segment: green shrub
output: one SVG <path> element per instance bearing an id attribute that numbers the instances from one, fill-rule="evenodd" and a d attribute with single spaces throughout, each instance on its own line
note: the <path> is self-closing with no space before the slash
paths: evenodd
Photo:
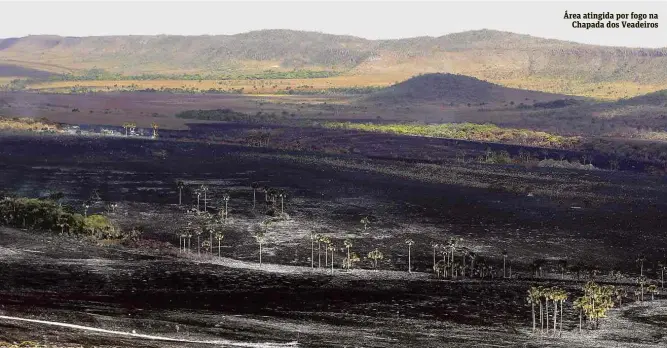
<path id="1" fill-rule="evenodd" d="M 74 213 L 70 207 L 64 207 L 49 199 L 39 199 L 19 197 L 11 197 L 5 196 L 0 202 L 0 224 L 13 227 L 26 228 L 89 236 L 101 239 L 123 239 L 134 236 L 130 233 L 125 234 L 106 217 L 102 215 L 93 215 L 85 217 L 78 213 Z"/>

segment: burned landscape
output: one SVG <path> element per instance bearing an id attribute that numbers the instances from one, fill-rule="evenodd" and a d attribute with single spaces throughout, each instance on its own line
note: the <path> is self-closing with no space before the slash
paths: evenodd
<path id="1" fill-rule="evenodd" d="M 664 225 L 664 178 L 624 171 L 551 169 L 457 161 L 455 156 L 439 164 L 424 164 L 415 172 L 415 163 L 359 156 L 279 151 L 263 148 L 168 140 L 112 139 L 59 135 L 5 135 L 2 139 L 2 186 L 8 191 L 24 197 L 47 197 L 55 192 L 64 192 L 63 203 L 79 211 L 94 192 L 101 198 L 86 214 L 104 214 L 125 231 L 139 226 L 143 232 L 138 240 L 109 244 L 53 232 L 3 228 L 3 312 L 56 321 L 82 323 L 100 327 L 207 340 L 221 336 L 231 340 L 291 342 L 316 346 L 344 345 L 364 340 L 364 345 L 383 346 L 419 341 L 436 346 L 446 341 L 463 346 L 479 345 L 493 335 L 511 344 L 590 345 L 590 341 L 549 340 L 535 344 L 530 337 L 530 311 L 525 302 L 525 291 L 536 284 L 560 286 L 574 293 L 589 279 L 634 289 L 638 254 L 646 256 L 645 275 L 660 280 L 659 263 L 667 243 L 661 231 Z M 219 228 L 225 232 L 219 259 L 215 242 L 212 253 L 180 252 L 178 234 L 187 227 L 187 210 L 198 206 L 194 192 L 206 184 L 211 212 L 218 212 L 224 193 L 229 194 L 229 219 Z M 433 242 L 445 245 L 451 239 L 460 240 L 460 246 L 480 264 L 473 273 L 448 280 L 438 279 L 433 272 Z M 259 189 L 255 211 L 252 206 L 252 183 L 286 190 L 285 217 L 268 226 L 261 267 L 254 233 L 266 218 L 265 194 Z M 327 236 L 337 248 L 332 275 L 323 250 L 311 269 L 311 232 Z M 345 269 L 343 240 L 352 240 L 352 250 L 362 257 L 348 273 Z M 23 323 L 10 323 L 6 340 L 26 339 Z M 564 330 L 577 332 L 577 313 L 566 307 Z M 378 248 L 384 256 L 375 267 L 366 254 Z M 412 273 L 408 273 L 406 239 L 415 241 L 411 248 Z M 87 343 L 110 344 L 116 340 L 102 334 Z M 181 207 L 178 203 L 178 181 L 185 183 Z M 664 322 L 647 320 L 648 325 L 659 331 Z M 81 342 L 74 331 L 61 339 Z M 503 277 L 503 251 L 507 252 L 508 268 Z M 116 202 L 115 212 L 108 212 L 104 204 Z M 188 331 L 188 336 L 179 336 L 175 324 Z M 660 342 L 661 338 L 644 337 L 647 344 Z M 368 215 L 370 222 L 366 230 L 360 221 Z M 469 333 L 480 330 L 486 334 L 482 339 Z M 433 334 L 442 330 L 461 334 Z M 344 335 L 339 332 L 341 326 L 350 328 Z M 405 331 L 407 324 L 421 329 Z M 44 337 L 54 340 L 47 328 Z"/>
<path id="2" fill-rule="evenodd" d="M 664 48 L 605 47 L 484 29 L 441 36 L 378 40 L 293 30 L 262 30 L 233 35 L 65 37 L 42 35 L 0 39 L 0 347 L 557 347 L 651 347 L 667 345 L 667 304 L 663 282 L 667 264 L 667 89 Z"/>

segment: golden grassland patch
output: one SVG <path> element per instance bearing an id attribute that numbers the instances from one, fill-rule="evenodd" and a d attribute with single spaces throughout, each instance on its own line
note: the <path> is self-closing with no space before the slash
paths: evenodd
<path id="1" fill-rule="evenodd" d="M 11 130 L 34 131 L 57 131 L 58 129 L 55 125 L 47 124 L 31 118 L 13 118 L 5 116 L 0 115 L 0 130 Z"/>
<path id="2" fill-rule="evenodd" d="M 597 83 L 582 81 L 575 81 L 564 79 L 552 79 L 531 77 L 513 80 L 511 79 L 491 80 L 489 81 L 508 87 L 571 95 L 588 97 L 600 100 L 608 101 L 634 97 L 640 95 L 654 92 L 660 90 L 667 89 L 667 84 L 659 85 L 639 84 L 631 81 L 617 82 L 603 82 Z"/>
<path id="3" fill-rule="evenodd" d="M 194 89 L 204 91 L 212 89 L 229 91 L 243 89 L 243 93 L 250 94 L 271 94 L 288 89 L 318 90 L 332 88 L 359 87 L 367 87 L 371 86 L 378 87 L 391 85 L 395 82 L 386 77 L 376 76 L 340 76 L 325 78 L 301 79 L 277 79 L 255 80 L 138 80 L 116 81 L 57 81 L 36 83 L 28 85 L 28 89 L 41 90 L 72 88 L 78 87 L 102 91 L 106 90 L 129 89 L 155 89 L 168 88 Z"/>
<path id="4" fill-rule="evenodd" d="M 410 77 L 403 74 L 393 74 L 355 75 L 347 75 L 324 78 L 300 79 L 233 80 L 138 80 L 116 81 L 63 81 L 45 82 L 30 84 L 27 88 L 37 90 L 49 90 L 68 93 L 67 89 L 78 88 L 84 88 L 96 91 L 106 91 L 136 89 L 193 89 L 198 92 L 212 90 L 231 92 L 240 92 L 244 94 L 267 95 L 293 90 L 320 90 L 334 88 L 374 87 L 386 87 Z M 606 101 L 632 97 L 666 89 L 667 85 L 654 85 L 640 84 L 628 81 L 624 82 L 607 82 L 595 83 L 591 82 L 529 77 L 531 78 L 488 80 L 507 87 L 561 94 L 588 97 Z M 8 84 L 10 80 L 2 79 L 0 84 Z"/>
<path id="5" fill-rule="evenodd" d="M 1 76 L 0 79 L 0 86 L 7 85 L 11 83 L 11 81 L 18 79 L 25 79 L 24 77 L 12 76 Z"/>

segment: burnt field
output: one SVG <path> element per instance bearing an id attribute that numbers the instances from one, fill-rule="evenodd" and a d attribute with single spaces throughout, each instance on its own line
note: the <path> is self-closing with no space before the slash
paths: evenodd
<path id="1" fill-rule="evenodd" d="M 585 171 L 459 162 L 445 155 L 435 163 L 418 163 L 366 157 L 359 154 L 327 154 L 169 140 L 3 135 L 0 139 L 0 185 L 4 191 L 35 198 L 59 191 L 65 194 L 64 202 L 78 209 L 97 190 L 103 202 L 117 202 L 118 210 L 107 214 L 102 204 L 90 207 L 89 214 L 105 213 L 124 230 L 140 224 L 145 232 L 135 245 L 116 245 L 38 231 L 3 228 L 0 233 L 0 315 L 19 316 L 198 340 L 228 339 L 237 342 L 297 342 L 305 346 L 483 345 L 490 342 L 503 346 L 602 346 L 629 336 L 629 332 L 597 332 L 594 342 L 574 335 L 579 320 L 573 307 L 565 305 L 564 327 L 567 333 L 561 340 L 530 336 L 531 311 L 525 303 L 525 291 L 534 284 L 559 285 L 575 294 L 583 281 L 591 279 L 633 288 L 638 270 L 636 255 L 646 255 L 643 273 L 653 280 L 661 277 L 656 262 L 665 256 L 665 179 L 631 172 Z M 198 205 L 192 190 L 203 184 L 208 185 L 211 211 L 220 210 L 223 192 L 229 193 L 229 217 L 221 250 L 222 257 L 179 253 L 177 233 L 186 225 L 184 210 Z M 108 334 L 83 335 L 79 330 L 63 331 L 0 319 L 0 341 L 44 340 L 102 345 L 151 346 L 185 346 L 128 338 L 119 341 Z M 432 242 L 442 243 L 455 237 L 483 263 L 488 275 L 447 280 L 434 278 Z M 258 207 L 253 210 L 251 181 L 288 191 L 284 211 L 290 216 L 267 229 L 262 268 L 258 267 L 258 247 L 252 233 L 264 219 L 264 193 L 257 191 Z M 332 276 L 323 252 L 312 261 L 310 232 L 327 235 L 337 247 Z M 646 337 L 635 338 L 639 344 L 654 345 L 665 341 L 649 333 L 665 329 L 658 310 L 637 320 L 645 329 Z M 344 239 L 353 240 L 352 249 L 362 257 L 351 272 L 341 271 Z M 502 279 L 502 250 L 506 250 L 512 279 Z M 384 253 L 376 271 L 367 253 L 377 248 Z M 633 320 L 641 314 L 620 311 L 609 320 Z M 442 141 L 440 153 L 453 154 L 458 143 Z M 411 262 L 413 273 L 408 275 L 406 238 L 412 239 Z M 178 207 L 177 181 L 184 181 L 183 207 Z M 366 230 L 359 222 L 366 215 L 371 221 Z M 622 272 L 623 277 L 606 276 L 612 270 Z M 542 271 L 535 277 L 535 265 L 538 260 Z M 558 269 L 563 259 L 569 267 Z"/>

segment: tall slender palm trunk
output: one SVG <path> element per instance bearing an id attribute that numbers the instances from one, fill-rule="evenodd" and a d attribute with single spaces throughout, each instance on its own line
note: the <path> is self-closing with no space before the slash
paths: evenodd
<path id="1" fill-rule="evenodd" d="M 548 299 L 545 299 L 545 312 L 546 334 L 550 333 L 549 332 L 549 319 L 548 302 L 549 302 Z"/>
<path id="2" fill-rule="evenodd" d="M 560 303 L 560 334 L 562 337 L 563 321 L 563 300 L 561 300 Z"/>
<path id="3" fill-rule="evenodd" d="M 543 305 L 541 299 L 539 301 L 540 313 L 540 317 L 541 331 L 544 331 L 543 313 Z"/>
<path id="4" fill-rule="evenodd" d="M 531 303 L 532 311 L 532 318 L 533 326 L 532 331 L 535 332 L 536 328 L 536 322 L 535 307 L 534 303 L 535 302 Z"/>
<path id="5" fill-rule="evenodd" d="M 553 302 L 554 306 L 554 327 L 553 331 L 554 335 L 555 336 L 557 332 L 557 322 L 558 306 L 558 302 L 554 300 Z"/>
<path id="6" fill-rule="evenodd" d="M 315 240 L 311 239 L 311 269 L 314 268 L 314 241 Z"/>
<path id="7" fill-rule="evenodd" d="M 318 268 L 321 268 L 321 245 L 319 240 L 318 243 Z"/>
<path id="8" fill-rule="evenodd" d="M 219 250 L 218 256 L 221 257 L 221 240 L 219 238 L 218 248 L 218 252 Z"/>
<path id="9" fill-rule="evenodd" d="M 408 272 L 411 273 L 411 248 L 409 244 L 408 248 L 409 246 L 408 251 L 409 251 L 408 258 Z"/>

